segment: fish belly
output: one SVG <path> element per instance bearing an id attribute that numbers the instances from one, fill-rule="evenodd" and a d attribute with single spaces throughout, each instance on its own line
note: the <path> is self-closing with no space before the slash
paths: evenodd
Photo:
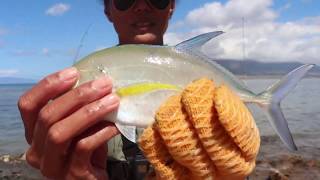
<path id="1" fill-rule="evenodd" d="M 108 121 L 110 121 L 125 125 L 134 126 L 144 128 L 150 125 L 154 122 L 155 118 L 154 118 L 156 111 L 165 100 L 169 97 L 179 92 L 172 90 L 158 90 L 156 91 L 150 92 L 143 94 L 139 95 L 129 96 L 121 98 L 120 103 L 119 109 L 118 109 L 116 119 L 112 119 Z"/>

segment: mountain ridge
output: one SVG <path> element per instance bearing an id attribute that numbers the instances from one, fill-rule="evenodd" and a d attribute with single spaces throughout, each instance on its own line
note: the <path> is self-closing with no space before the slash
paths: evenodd
<path id="1" fill-rule="evenodd" d="M 0 77 L 0 84 L 33 84 L 37 82 L 36 80 L 32 79 L 17 77 Z"/>

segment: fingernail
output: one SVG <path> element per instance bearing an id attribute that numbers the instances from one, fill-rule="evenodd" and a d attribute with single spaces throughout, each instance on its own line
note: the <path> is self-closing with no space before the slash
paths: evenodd
<path id="1" fill-rule="evenodd" d="M 68 68 L 64 70 L 59 73 L 59 79 L 63 81 L 73 80 L 77 77 L 78 73 L 76 68 L 75 67 L 71 67 L 69 68 Z"/>
<path id="2" fill-rule="evenodd" d="M 110 78 L 106 76 L 103 76 L 97 79 L 92 82 L 92 88 L 95 89 L 107 88 L 111 87 L 112 83 L 111 84 L 111 80 Z"/>
<path id="3" fill-rule="evenodd" d="M 119 97 L 113 94 L 110 94 L 106 96 L 101 99 L 100 98 L 99 106 L 109 106 L 119 103 Z"/>

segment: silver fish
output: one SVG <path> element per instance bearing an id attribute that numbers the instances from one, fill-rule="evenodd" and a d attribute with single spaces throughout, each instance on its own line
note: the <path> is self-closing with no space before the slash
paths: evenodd
<path id="1" fill-rule="evenodd" d="M 105 49 L 89 55 L 78 62 L 74 65 L 80 72 L 80 79 L 77 86 L 83 83 L 97 78 L 102 75 L 108 75 L 113 79 L 114 91 L 120 95 L 120 106 L 117 111 L 108 115 L 105 119 L 109 121 L 114 122 L 122 134 L 132 142 L 136 142 L 136 128 L 144 128 L 153 123 L 154 119 L 155 111 L 161 103 L 171 95 L 178 92 L 189 83 L 194 80 L 203 77 L 207 77 L 213 79 L 216 85 L 223 84 L 228 86 L 246 103 L 256 103 L 264 110 L 272 126 L 286 146 L 291 150 L 297 150 L 286 121 L 280 107 L 280 102 L 298 82 L 314 65 L 312 64 L 305 64 L 295 69 L 286 75 L 280 80 L 261 93 L 257 94 L 249 90 L 245 84 L 229 71 L 216 63 L 201 52 L 201 46 L 213 38 L 224 33 L 220 31 L 216 31 L 203 34 L 173 46 L 139 45 L 123 45 Z"/>

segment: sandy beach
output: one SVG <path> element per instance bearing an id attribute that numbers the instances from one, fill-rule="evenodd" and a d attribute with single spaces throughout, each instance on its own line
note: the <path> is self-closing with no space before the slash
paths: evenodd
<path id="1" fill-rule="evenodd" d="M 262 141 L 259 155 L 257 161 L 257 165 L 255 169 L 249 177 L 250 180 L 299 180 L 303 179 L 308 180 L 315 180 L 320 179 L 320 149 L 319 144 L 315 144 L 314 146 L 298 145 L 303 143 L 306 137 L 296 137 L 296 141 L 300 150 L 296 152 L 291 152 L 286 149 L 277 136 L 269 136 L 267 137 L 261 137 Z M 27 164 L 20 155 L 0 155 L 0 179 L 28 179 L 32 180 L 37 179 L 42 179 L 38 171 L 35 170 L 29 166 Z M 312 139 L 312 137 L 308 137 L 308 139 Z"/>

